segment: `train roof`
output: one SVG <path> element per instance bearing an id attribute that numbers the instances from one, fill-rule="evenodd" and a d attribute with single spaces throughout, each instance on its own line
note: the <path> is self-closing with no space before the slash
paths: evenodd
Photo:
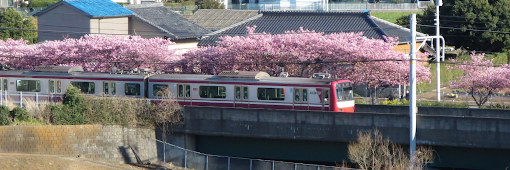
<path id="1" fill-rule="evenodd" d="M 97 72 L 82 72 L 78 71 L 74 72 L 57 72 L 45 71 L 23 70 L 10 70 L 8 71 L 0 71 L 0 75 L 16 77 L 31 77 L 38 78 L 36 77 L 57 78 L 100 78 L 106 80 L 127 79 L 142 80 L 150 75 L 148 74 L 116 74 Z"/>
<path id="2" fill-rule="evenodd" d="M 247 75 L 243 74 L 239 76 L 232 75 L 226 76 L 221 74 L 217 75 L 210 75 L 188 74 L 160 74 L 154 75 L 149 78 L 152 80 L 160 80 L 164 81 L 175 80 L 183 81 L 209 82 L 255 82 L 260 83 L 283 84 L 318 84 L 322 85 L 329 84 L 335 81 L 341 80 L 342 79 L 323 78 L 325 79 L 317 78 L 311 78 L 289 77 L 270 77 L 267 73 L 263 72 L 255 72 L 251 73 L 247 73 L 251 75 Z M 266 74 L 265 76 L 261 76 L 260 74 Z"/>
<path id="3" fill-rule="evenodd" d="M 58 66 L 42 66 L 32 70 L 18 70 L 0 71 L 0 75 L 12 77 L 50 78 L 87 79 L 106 80 L 119 81 L 142 80 L 148 77 L 155 82 L 161 81 L 162 82 L 168 81 L 177 82 L 233 82 L 262 83 L 275 84 L 279 84 L 326 85 L 332 82 L 342 80 L 333 78 L 328 74 L 314 74 L 314 78 L 286 77 L 288 76 L 272 77 L 268 74 L 264 72 L 242 71 L 232 71 L 222 72 L 217 75 L 185 74 L 156 74 L 152 75 L 147 73 L 119 74 L 96 72 L 84 72 L 80 67 Z"/>

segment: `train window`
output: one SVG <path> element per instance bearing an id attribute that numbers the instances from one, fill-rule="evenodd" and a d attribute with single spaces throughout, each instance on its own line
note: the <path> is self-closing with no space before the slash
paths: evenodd
<path id="1" fill-rule="evenodd" d="M 324 91 L 323 89 L 324 100 L 323 101 L 324 103 L 328 103 L 329 101 L 329 89 L 325 89 Z"/>
<path id="2" fill-rule="evenodd" d="M 7 91 L 8 89 L 8 80 L 7 79 L 3 79 L 2 82 L 2 87 L 1 85 L 2 89 L 1 90 Z"/>
<path id="3" fill-rule="evenodd" d="M 170 95 L 169 92 L 168 85 L 164 84 L 153 84 L 153 96 L 164 97 L 168 97 Z"/>
<path id="4" fill-rule="evenodd" d="M 140 88 L 140 84 L 136 83 L 126 83 L 125 86 L 125 95 L 132 95 L 139 96 L 141 93 Z"/>
<path id="5" fill-rule="evenodd" d="M 61 93 L 62 91 L 61 81 L 59 80 L 50 80 L 49 83 L 49 89 L 50 93 Z"/>
<path id="6" fill-rule="evenodd" d="M 191 97 L 191 89 L 189 84 L 179 84 L 178 87 L 178 97 L 184 97 L 188 98 Z"/>
<path id="7" fill-rule="evenodd" d="M 347 83 L 340 83 L 336 85 L 337 99 L 340 100 L 352 100 L 353 98 L 353 90 L 352 86 L 350 82 L 345 82 Z"/>
<path id="8" fill-rule="evenodd" d="M 257 91 L 257 98 L 260 100 L 284 100 L 285 98 L 285 90 L 282 88 L 258 88 Z"/>
<path id="9" fill-rule="evenodd" d="M 307 92 L 308 94 L 307 89 L 303 89 L 302 92 L 303 97 L 302 100 L 304 102 L 306 102 L 308 99 Z"/>
<path id="10" fill-rule="evenodd" d="M 114 82 L 104 82 L 103 85 L 103 89 L 104 89 L 103 91 L 105 95 L 115 95 L 116 93 L 116 83 Z"/>
<path id="11" fill-rule="evenodd" d="M 301 94 L 301 89 L 296 89 L 294 90 L 295 98 L 294 96 L 294 101 L 298 102 L 301 101 L 300 96 L 301 96 L 300 92 Z"/>
<path id="12" fill-rule="evenodd" d="M 191 90 L 190 85 L 185 85 L 185 89 L 186 91 L 185 96 L 187 97 L 191 97 Z"/>
<path id="13" fill-rule="evenodd" d="M 306 102 L 308 99 L 307 93 L 307 89 L 305 89 L 295 88 L 294 91 L 294 101 L 297 102 Z"/>
<path id="14" fill-rule="evenodd" d="M 237 99 L 241 99 L 241 87 L 235 87 L 235 98 Z"/>
<path id="15" fill-rule="evenodd" d="M 71 82 L 72 85 L 80 89 L 81 91 L 82 92 L 86 94 L 94 94 L 95 92 L 95 83 L 93 82 Z"/>
<path id="16" fill-rule="evenodd" d="M 201 98 L 226 98 L 226 90 L 225 86 L 200 86 L 199 89 L 200 94 L 199 92 Z"/>
<path id="17" fill-rule="evenodd" d="M 243 99 L 247 100 L 248 98 L 248 87 L 243 87 Z"/>
<path id="18" fill-rule="evenodd" d="M 238 100 L 247 100 L 248 98 L 248 87 L 246 87 L 236 86 L 235 89 L 235 99 Z"/>
<path id="19" fill-rule="evenodd" d="M 38 80 L 17 80 L 16 83 L 16 89 L 17 91 L 34 92 L 40 92 L 40 81 Z"/>
<path id="20" fill-rule="evenodd" d="M 183 97 L 184 93 L 183 92 L 183 85 L 178 85 L 178 97 Z"/>

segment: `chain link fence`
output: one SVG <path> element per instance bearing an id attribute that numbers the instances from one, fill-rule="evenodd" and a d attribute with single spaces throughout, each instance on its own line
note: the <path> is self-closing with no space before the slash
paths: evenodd
<path id="1" fill-rule="evenodd" d="M 269 160 L 251 159 L 207 154 L 185 149 L 175 145 L 151 138 L 148 139 L 156 142 L 157 150 L 151 152 L 157 152 L 158 158 L 156 163 L 165 168 L 176 169 L 210 170 L 349 170 L 352 168 L 347 168 L 331 166 L 318 165 L 288 162 Z"/>

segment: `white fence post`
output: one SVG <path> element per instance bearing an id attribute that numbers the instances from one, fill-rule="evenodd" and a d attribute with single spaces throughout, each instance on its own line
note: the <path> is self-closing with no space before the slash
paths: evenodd
<path id="1" fill-rule="evenodd" d="M 23 103 L 22 105 L 23 99 L 22 93 L 23 94 L 20 90 L 19 95 L 19 99 L 20 97 L 19 103 L 20 107 L 23 107 Z"/>

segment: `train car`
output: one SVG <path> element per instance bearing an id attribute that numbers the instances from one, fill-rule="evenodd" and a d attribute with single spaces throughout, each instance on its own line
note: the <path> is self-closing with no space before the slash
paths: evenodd
<path id="1" fill-rule="evenodd" d="M 341 112 L 354 112 L 354 102 L 351 81 L 332 79 L 326 74 L 318 74 L 311 78 L 279 77 L 272 77 L 264 72 L 247 72 L 239 71 L 223 72 L 218 75 L 172 74 L 148 74 L 144 73 L 132 74 L 120 74 L 85 72 L 79 67 L 51 66 L 42 66 L 30 71 L 0 71 L 0 88 L 2 92 L 1 99 L 9 100 L 36 96 L 42 97 L 47 96 L 49 100 L 60 99 L 70 85 L 78 87 L 83 93 L 98 96 L 111 96 L 148 98 L 154 101 L 174 99 L 182 105 L 251 108 L 283 109 L 296 110 L 317 110 Z M 162 95 L 166 90 L 170 95 Z"/>
<path id="2" fill-rule="evenodd" d="M 62 95 L 71 84 L 79 88 L 83 93 L 98 96 L 115 96 L 142 97 L 146 97 L 146 79 L 149 74 L 113 74 L 105 73 L 83 72 L 82 67 L 50 66 L 42 66 L 29 71 L 20 70 L 4 71 L 0 71 L 0 76 L 2 96 L 6 99 L 8 95 L 12 99 L 20 96 L 18 95 L 31 96 L 39 95 L 41 97 L 46 96 L 49 98 L 61 98 Z"/>
<path id="3" fill-rule="evenodd" d="M 181 105 L 204 106 L 231 107 L 248 108 L 282 109 L 297 110 L 317 110 L 341 112 L 354 112 L 354 105 L 352 83 L 348 80 L 342 80 L 332 79 L 326 74 L 317 74 L 312 78 L 278 77 L 272 77 L 264 72 L 255 72 L 234 71 L 230 72 L 223 72 L 218 75 L 201 75 L 179 74 L 160 74 L 151 76 L 148 81 L 148 97 L 155 99 L 169 97 L 159 95 L 162 90 L 168 90 L 171 94 L 170 98 L 175 98 Z"/>

